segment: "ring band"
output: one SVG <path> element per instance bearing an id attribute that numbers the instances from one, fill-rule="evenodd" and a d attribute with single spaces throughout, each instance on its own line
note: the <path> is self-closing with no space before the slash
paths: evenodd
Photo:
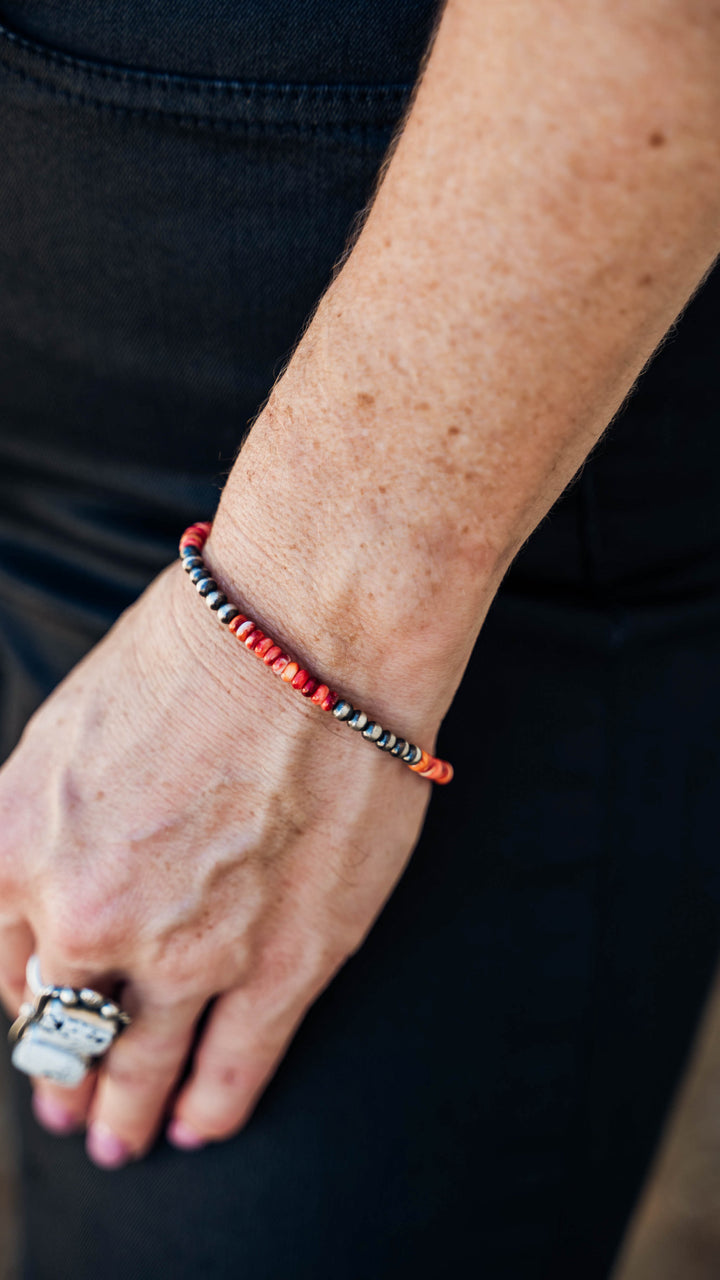
<path id="1" fill-rule="evenodd" d="M 130 1017 L 113 1001 L 91 988 L 48 985 L 43 983 L 37 954 L 29 958 L 26 970 L 26 980 L 35 1000 L 23 1004 L 8 1034 L 12 1049 L 11 1061 L 16 1068 L 31 1076 L 47 1078 L 67 1087 L 75 1087 L 107 1052 L 117 1037 L 131 1022 Z"/>

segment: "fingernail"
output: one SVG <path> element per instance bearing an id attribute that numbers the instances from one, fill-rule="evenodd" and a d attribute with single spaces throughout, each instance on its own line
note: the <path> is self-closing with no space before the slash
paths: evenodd
<path id="1" fill-rule="evenodd" d="M 88 1132 L 86 1142 L 86 1151 L 91 1160 L 100 1167 L 106 1169 L 116 1169 L 126 1164 L 132 1156 L 131 1148 L 104 1125 L 99 1123 L 91 1126 Z"/>
<path id="2" fill-rule="evenodd" d="M 81 1120 L 61 1104 L 48 1097 L 36 1092 L 32 1099 L 32 1108 L 36 1119 L 41 1126 L 50 1132 L 57 1135 L 67 1135 L 80 1128 Z"/>
<path id="3" fill-rule="evenodd" d="M 179 1148 L 186 1150 L 198 1149 L 206 1145 L 206 1139 L 202 1137 L 193 1129 L 180 1119 L 173 1119 L 167 1128 L 166 1135 L 169 1142 Z"/>

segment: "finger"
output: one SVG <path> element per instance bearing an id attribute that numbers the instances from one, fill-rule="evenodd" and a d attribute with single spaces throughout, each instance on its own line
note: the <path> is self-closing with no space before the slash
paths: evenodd
<path id="1" fill-rule="evenodd" d="M 116 1168 L 141 1155 L 149 1148 L 163 1120 L 169 1098 L 189 1053 L 196 1023 L 206 1003 L 194 997 L 171 1005 L 152 999 L 140 1001 L 135 1011 L 131 994 L 123 1002 L 133 1017 L 133 1023 L 111 1048 L 101 1068 L 91 1110 L 91 1122 L 88 1129 L 87 1150 L 91 1159 L 103 1168 Z"/>
<path id="2" fill-rule="evenodd" d="M 180 1093 L 166 1135 L 174 1145 L 187 1149 L 200 1148 L 205 1142 L 226 1138 L 242 1126 L 249 1117 L 255 1104 L 282 1057 L 309 1003 L 307 997 L 265 1021 L 251 993 L 244 988 L 223 995 L 216 1003 L 195 1056 L 192 1073 Z"/>
<path id="3" fill-rule="evenodd" d="M 68 1088 L 44 1077 L 33 1077 L 33 1111 L 36 1119 L 45 1129 L 59 1136 L 66 1135 L 83 1128 L 96 1085 L 96 1071 L 90 1071 L 78 1086 Z M 89 969 L 69 963 L 52 950 L 41 946 L 38 953 L 40 975 L 44 984 L 79 988 L 89 988 L 110 996 L 116 984 L 111 975 L 100 975 Z M 26 999 L 33 999 L 32 994 L 28 992 Z"/>
<path id="4" fill-rule="evenodd" d="M 25 977 L 25 969 L 34 946 L 34 935 L 29 925 L 25 920 L 0 926 L 0 999 L 10 1017 L 14 1019 L 17 1015 L 20 1004 L 25 997 L 26 984 Z"/>

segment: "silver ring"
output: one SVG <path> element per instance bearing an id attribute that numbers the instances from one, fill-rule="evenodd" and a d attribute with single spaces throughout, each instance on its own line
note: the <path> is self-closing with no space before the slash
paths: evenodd
<path id="1" fill-rule="evenodd" d="M 113 1001 L 93 989 L 43 984 L 37 955 L 33 954 L 29 959 L 26 970 L 27 983 L 35 1001 L 23 1004 L 9 1034 L 12 1051 L 11 1059 L 14 1066 L 28 1075 L 45 1077 L 67 1087 L 76 1087 L 107 1052 L 117 1037 L 131 1022 L 130 1017 Z"/>

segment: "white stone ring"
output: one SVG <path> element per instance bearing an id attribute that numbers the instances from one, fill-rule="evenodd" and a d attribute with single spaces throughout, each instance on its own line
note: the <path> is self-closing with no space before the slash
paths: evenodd
<path id="1" fill-rule="evenodd" d="M 31 1076 L 44 1077 L 66 1087 L 77 1086 L 109 1049 L 121 1031 L 130 1025 L 131 1019 L 117 1004 L 93 989 L 52 986 L 43 983 L 37 955 L 31 955 L 26 971 L 27 982 L 35 1000 L 21 1006 L 18 1017 L 10 1029 L 9 1038 L 12 1048 L 11 1060 L 15 1067 Z"/>

